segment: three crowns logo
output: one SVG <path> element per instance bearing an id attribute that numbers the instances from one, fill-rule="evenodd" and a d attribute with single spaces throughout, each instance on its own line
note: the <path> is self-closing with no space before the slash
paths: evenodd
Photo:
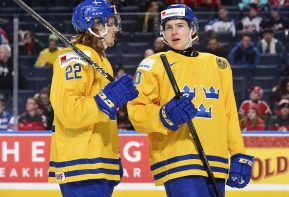
<path id="1" fill-rule="evenodd" d="M 182 92 L 184 96 L 190 96 L 192 99 L 195 98 L 196 94 L 196 86 L 191 90 L 188 85 L 185 85 Z"/>
<path id="2" fill-rule="evenodd" d="M 212 85 L 211 87 L 210 87 L 208 91 L 207 91 L 205 87 L 202 86 L 206 99 L 217 99 L 219 98 L 219 94 L 220 90 L 219 88 L 217 92 Z"/>
<path id="3" fill-rule="evenodd" d="M 209 107 L 207 110 L 206 107 L 202 104 L 201 104 L 198 109 L 197 115 L 196 116 L 200 118 L 212 118 L 212 107 Z"/>
<path id="4" fill-rule="evenodd" d="M 197 108 L 198 110 L 196 117 L 201 118 L 212 118 L 212 106 L 206 108 L 204 104 L 199 104 L 201 105 Z M 219 99 L 220 89 L 217 90 L 212 86 L 211 85 L 209 89 L 207 89 L 203 86 L 201 86 L 203 90 L 205 98 L 208 99 Z M 190 88 L 186 83 L 182 91 L 183 95 L 188 96 L 190 96 L 192 99 L 196 97 L 196 86 L 192 88 Z"/>

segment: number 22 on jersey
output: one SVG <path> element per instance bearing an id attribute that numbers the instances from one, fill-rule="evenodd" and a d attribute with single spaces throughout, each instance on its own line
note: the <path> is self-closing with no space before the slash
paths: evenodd
<path id="1" fill-rule="evenodd" d="M 81 68 L 82 70 L 81 64 L 77 63 L 77 64 L 67 66 L 66 69 L 66 80 L 78 79 L 82 78 L 81 73 Z"/>

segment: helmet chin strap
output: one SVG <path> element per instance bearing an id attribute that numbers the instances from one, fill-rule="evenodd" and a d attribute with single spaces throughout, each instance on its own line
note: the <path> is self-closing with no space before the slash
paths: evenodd
<path id="1" fill-rule="evenodd" d="M 194 27 L 192 27 L 190 31 L 189 38 L 189 42 L 187 46 L 186 46 L 184 50 L 190 47 L 192 47 L 194 40 L 195 42 L 198 38 L 198 35 L 197 34 L 193 37 L 192 38 L 193 34 L 192 36 L 193 30 L 193 28 L 196 28 Z"/>
<path id="2" fill-rule="evenodd" d="M 105 24 L 105 29 L 104 33 L 100 32 L 98 33 L 101 35 L 99 35 L 94 32 L 93 32 L 91 28 L 88 28 L 88 30 L 90 33 L 98 38 L 100 38 L 101 41 L 103 46 L 102 47 L 104 51 L 107 47 L 107 45 L 104 39 L 105 35 L 106 36 L 108 32 L 107 24 Z"/>

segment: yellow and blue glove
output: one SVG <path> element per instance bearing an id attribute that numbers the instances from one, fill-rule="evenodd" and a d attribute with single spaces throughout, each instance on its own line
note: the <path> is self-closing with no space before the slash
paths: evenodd
<path id="1" fill-rule="evenodd" d="M 254 157 L 252 156 L 239 153 L 234 155 L 231 158 L 231 162 L 229 175 L 229 179 L 228 179 L 226 184 L 231 187 L 242 188 L 246 186 L 250 181 L 252 172 L 252 166 L 254 161 Z"/>
<path id="2" fill-rule="evenodd" d="M 173 131 L 175 131 L 179 128 L 181 124 L 185 123 L 191 120 L 196 116 L 197 112 L 197 110 L 192 102 L 192 97 L 189 97 L 183 96 L 179 99 L 175 98 L 173 98 L 160 109 L 160 117 L 162 122 L 164 126 Z"/>
<path id="3" fill-rule="evenodd" d="M 116 117 L 116 112 L 117 108 L 122 106 L 128 102 L 128 101 L 132 100 L 137 97 L 139 93 L 135 86 L 134 85 L 131 76 L 127 75 L 122 76 L 116 80 L 110 83 L 101 90 L 99 94 L 98 94 L 94 97 L 97 104 L 100 110 L 107 114 L 110 118 L 111 119 L 115 119 Z"/>

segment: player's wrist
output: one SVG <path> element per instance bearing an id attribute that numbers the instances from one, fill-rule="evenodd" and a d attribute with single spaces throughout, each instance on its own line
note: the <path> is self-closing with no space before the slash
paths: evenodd
<path id="1" fill-rule="evenodd" d="M 236 154 L 231 156 L 231 163 L 240 163 L 246 165 L 252 166 L 254 160 L 254 156 L 244 154 L 240 153 L 238 153 Z"/>

